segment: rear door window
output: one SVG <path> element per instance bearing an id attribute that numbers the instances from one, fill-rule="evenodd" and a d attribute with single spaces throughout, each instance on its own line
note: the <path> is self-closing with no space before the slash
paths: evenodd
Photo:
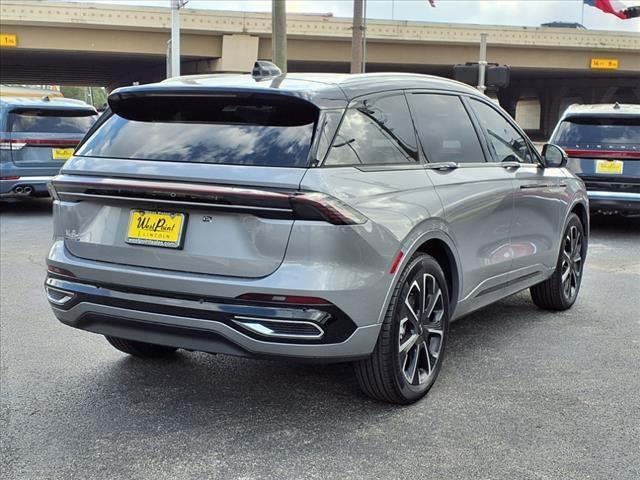
<path id="1" fill-rule="evenodd" d="M 471 104 L 477 116 L 487 135 L 490 149 L 495 160 L 499 162 L 508 162 L 531 163 L 534 161 L 527 141 L 497 110 L 483 102 L 471 98 Z"/>
<path id="2" fill-rule="evenodd" d="M 476 131 L 459 96 L 425 93 L 413 93 L 409 97 L 415 119 L 419 138 L 429 163 L 449 162 L 466 163 L 485 162 L 485 160 Z"/>
<path id="3" fill-rule="evenodd" d="M 97 114 L 92 110 L 64 110 L 42 109 L 25 109 L 11 112 L 9 116 L 9 131 L 17 133 L 51 133 L 82 134 L 86 133 L 97 118 Z"/>
<path id="4" fill-rule="evenodd" d="M 308 102 L 279 100 L 271 102 L 267 99 L 236 98 L 232 95 L 213 97 L 182 97 L 177 96 L 169 98 L 154 97 L 126 100 L 115 108 L 115 113 L 105 120 L 79 149 L 78 156 L 183 162 L 284 167 L 307 167 L 309 162 L 309 152 L 318 115 L 318 109 Z"/>
<path id="5" fill-rule="evenodd" d="M 612 117 L 590 116 L 569 117 L 561 122 L 556 133 L 554 142 L 561 146 L 578 147 L 594 147 L 603 146 L 625 146 L 640 145 L 640 117 Z"/>
<path id="6" fill-rule="evenodd" d="M 358 101 L 347 110 L 340 126 L 324 164 L 328 166 L 349 165 L 360 165 L 409 164 L 418 162 L 417 145 L 414 129 L 406 99 L 403 93 L 371 97 Z"/>

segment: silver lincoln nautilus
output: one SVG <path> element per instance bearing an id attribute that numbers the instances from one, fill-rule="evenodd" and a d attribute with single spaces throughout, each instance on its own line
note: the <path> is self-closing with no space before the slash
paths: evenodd
<path id="1" fill-rule="evenodd" d="M 109 95 L 109 109 L 95 124 L 50 187 L 54 202 L 54 242 L 48 256 L 47 295 L 56 317 L 65 324 L 102 335 L 117 349 L 138 357 L 163 357 L 181 349 L 246 356 L 322 361 L 353 361 L 358 382 L 367 395 L 387 402 L 410 403 L 422 397 L 433 384 L 442 365 L 450 321 L 529 287 L 534 304 L 546 310 L 565 310 L 575 302 L 580 288 L 589 232 L 588 202 L 583 182 L 564 168 L 566 156 L 559 147 L 548 144 L 540 156 L 522 130 L 495 103 L 463 84 L 436 77 L 410 74 L 265 74 L 258 63 L 255 74 L 179 77 L 155 84 L 121 88 Z"/>

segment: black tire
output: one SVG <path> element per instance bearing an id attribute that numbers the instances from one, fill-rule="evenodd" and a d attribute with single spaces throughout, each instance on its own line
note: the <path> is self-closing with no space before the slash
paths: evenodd
<path id="1" fill-rule="evenodd" d="M 129 340 L 116 337 L 105 336 L 106 340 L 115 348 L 120 351 L 139 358 L 160 358 L 168 356 L 174 353 L 177 349 L 176 347 L 172 347 L 153 344 Z"/>
<path id="2" fill-rule="evenodd" d="M 543 282 L 530 288 L 531 299 L 539 308 L 547 310 L 558 311 L 569 309 L 576 301 L 580 288 L 583 275 L 583 270 L 587 247 L 587 239 L 584 233 L 584 227 L 577 214 L 571 214 L 563 235 L 556 268 L 552 276 Z M 573 238 L 576 233 L 578 235 L 575 246 Z"/>
<path id="3" fill-rule="evenodd" d="M 390 302 L 375 349 L 369 358 L 354 363 L 356 375 L 361 389 L 368 396 L 381 401 L 399 404 L 410 404 L 422 398 L 434 384 L 442 364 L 449 325 L 449 296 L 445 276 L 440 266 L 431 256 L 424 254 L 416 254 L 408 264 L 401 275 Z M 423 302 L 419 297 L 416 305 L 416 292 L 424 291 L 429 293 Z M 401 352 L 401 346 L 406 346 L 413 341 L 413 346 L 406 349 L 406 353 Z M 407 303 L 412 304 L 417 314 L 412 316 Z M 416 280 L 422 281 L 417 288 L 413 285 Z M 421 318 L 419 322 L 414 321 L 417 317 Z M 412 368 L 414 359 L 416 367 Z M 438 352 L 436 357 L 431 354 Z M 436 290 L 440 291 L 439 298 Z"/>

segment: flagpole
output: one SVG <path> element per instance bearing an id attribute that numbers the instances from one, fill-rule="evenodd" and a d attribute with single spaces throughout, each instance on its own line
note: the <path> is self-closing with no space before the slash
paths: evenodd
<path id="1" fill-rule="evenodd" d="M 584 26 L 584 4 L 585 6 L 584 0 L 580 0 L 581 2 L 581 25 Z"/>

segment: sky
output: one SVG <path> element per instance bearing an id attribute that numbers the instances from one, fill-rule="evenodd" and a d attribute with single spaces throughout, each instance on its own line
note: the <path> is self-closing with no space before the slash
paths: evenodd
<path id="1" fill-rule="evenodd" d="M 640 32 L 640 18 L 623 20 L 589 6 L 583 6 L 583 0 L 436 0 L 436 8 L 431 8 L 426 0 L 367 0 L 367 19 L 387 19 L 455 23 L 525 26 L 538 26 L 542 23 L 554 21 L 579 22 L 589 29 L 596 30 L 623 31 Z M 352 17 L 353 7 L 352 0 L 287 0 L 287 11 L 291 13 L 330 13 L 338 17 Z M 271 8 L 271 0 L 190 0 L 185 8 L 217 10 L 229 10 L 251 12 L 269 12 Z M 83 0 L 78 3 L 114 3 L 134 5 L 168 6 L 171 0 Z M 640 5 L 640 0 L 617 0 L 626 7 Z"/>

